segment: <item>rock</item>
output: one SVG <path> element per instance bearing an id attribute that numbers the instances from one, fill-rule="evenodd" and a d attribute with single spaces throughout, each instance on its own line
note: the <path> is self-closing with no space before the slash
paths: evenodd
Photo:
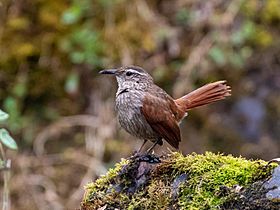
<path id="1" fill-rule="evenodd" d="M 94 182 L 90 183 L 86 186 L 86 191 L 81 206 L 81 210 L 90 210 L 102 208 L 109 209 L 229 209 L 280 209 L 280 202 L 274 202 L 265 196 L 271 189 L 264 188 L 264 184 L 272 174 L 272 169 L 276 167 L 275 163 L 269 164 L 262 160 L 255 161 L 249 160 L 239 157 L 237 158 L 230 155 L 215 154 L 207 152 L 203 155 L 193 153 L 193 154 L 185 156 L 176 152 L 164 157 L 159 158 L 154 156 L 148 157 L 144 157 L 134 156 L 126 160 L 122 160 L 114 169 L 110 169 L 107 175 L 101 177 Z"/>
<path id="2" fill-rule="evenodd" d="M 266 183 L 265 181 L 264 187 L 269 190 L 266 194 L 266 197 L 274 202 L 280 202 L 280 165 L 273 170 L 273 172 L 272 176 Z"/>
<path id="3" fill-rule="evenodd" d="M 185 183 L 185 182 L 187 179 L 188 175 L 184 173 L 176 177 L 171 185 L 172 189 L 172 198 L 174 199 L 178 197 L 179 193 L 180 185 L 184 183 Z"/>

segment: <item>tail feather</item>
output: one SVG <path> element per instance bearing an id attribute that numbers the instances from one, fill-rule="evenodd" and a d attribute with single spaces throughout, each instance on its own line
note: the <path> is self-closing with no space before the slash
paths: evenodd
<path id="1" fill-rule="evenodd" d="M 210 83 L 203 86 L 180 98 L 175 100 L 175 101 L 179 108 L 180 108 L 185 112 L 193 108 L 208 104 L 214 102 L 224 99 L 226 97 L 231 95 L 231 88 L 226 83 L 226 81 L 219 81 L 211 83 Z"/>

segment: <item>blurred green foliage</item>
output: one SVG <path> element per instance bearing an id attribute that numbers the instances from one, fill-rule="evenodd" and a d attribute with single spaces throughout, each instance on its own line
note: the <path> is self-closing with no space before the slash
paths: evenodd
<path id="1" fill-rule="evenodd" d="M 7 130 L 3 128 L 1 128 L 0 131 L 0 137 L 1 143 L 3 143 L 6 147 L 10 149 L 17 150 L 18 148 L 16 143 L 14 139 L 12 138 Z"/>
<path id="2" fill-rule="evenodd" d="M 8 131 L 4 128 L 0 128 L 0 144 L 4 144 L 6 147 L 10 149 L 17 150 L 17 145 L 15 141 L 10 135 Z M 9 115 L 1 110 L 0 111 L 0 122 L 5 121 L 7 118 L 8 120 Z M 3 149 L 0 150 L 1 156 L 1 158 L 6 158 L 5 157 L 4 151 Z M 3 161 L 2 159 L 0 160 Z M 0 147 L 2 148 L 2 146 Z M 6 161 L 5 159 L 4 161 Z"/>

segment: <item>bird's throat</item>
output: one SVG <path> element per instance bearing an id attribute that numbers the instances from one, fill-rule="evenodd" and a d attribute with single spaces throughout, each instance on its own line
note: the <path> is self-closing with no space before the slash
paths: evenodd
<path id="1" fill-rule="evenodd" d="M 118 96 L 124 93 L 129 92 L 128 88 L 123 88 L 125 89 L 120 90 L 117 92 L 117 96 Z"/>

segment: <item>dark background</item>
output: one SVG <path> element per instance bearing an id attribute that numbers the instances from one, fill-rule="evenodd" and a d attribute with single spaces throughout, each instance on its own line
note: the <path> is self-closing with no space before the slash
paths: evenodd
<path id="1" fill-rule="evenodd" d="M 182 138 L 180 149 L 184 154 L 209 151 L 268 160 L 279 156 L 280 146 L 280 12 L 280 0 L 134 0 L 19 0 L 15 1 L 3 0 L 0 4 L 0 99 L 1 109 L 10 114 L 8 122 L 1 126 L 8 129 L 19 145 L 19 152 L 8 151 L 8 157 L 12 159 L 12 175 L 10 184 L 12 209 L 74 209 L 78 207 L 83 195 L 83 185 L 104 173 L 123 157 L 127 157 L 143 143 L 124 132 L 117 123 L 114 108 L 114 99 L 117 85 L 114 79 L 99 75 L 98 70 L 132 64 L 142 66 L 154 77 L 156 83 L 176 98 L 211 81 L 226 80 L 232 87 L 232 96 L 223 101 L 193 110 L 181 124 Z M 158 154 L 169 152 L 166 146 L 157 150 Z"/>

